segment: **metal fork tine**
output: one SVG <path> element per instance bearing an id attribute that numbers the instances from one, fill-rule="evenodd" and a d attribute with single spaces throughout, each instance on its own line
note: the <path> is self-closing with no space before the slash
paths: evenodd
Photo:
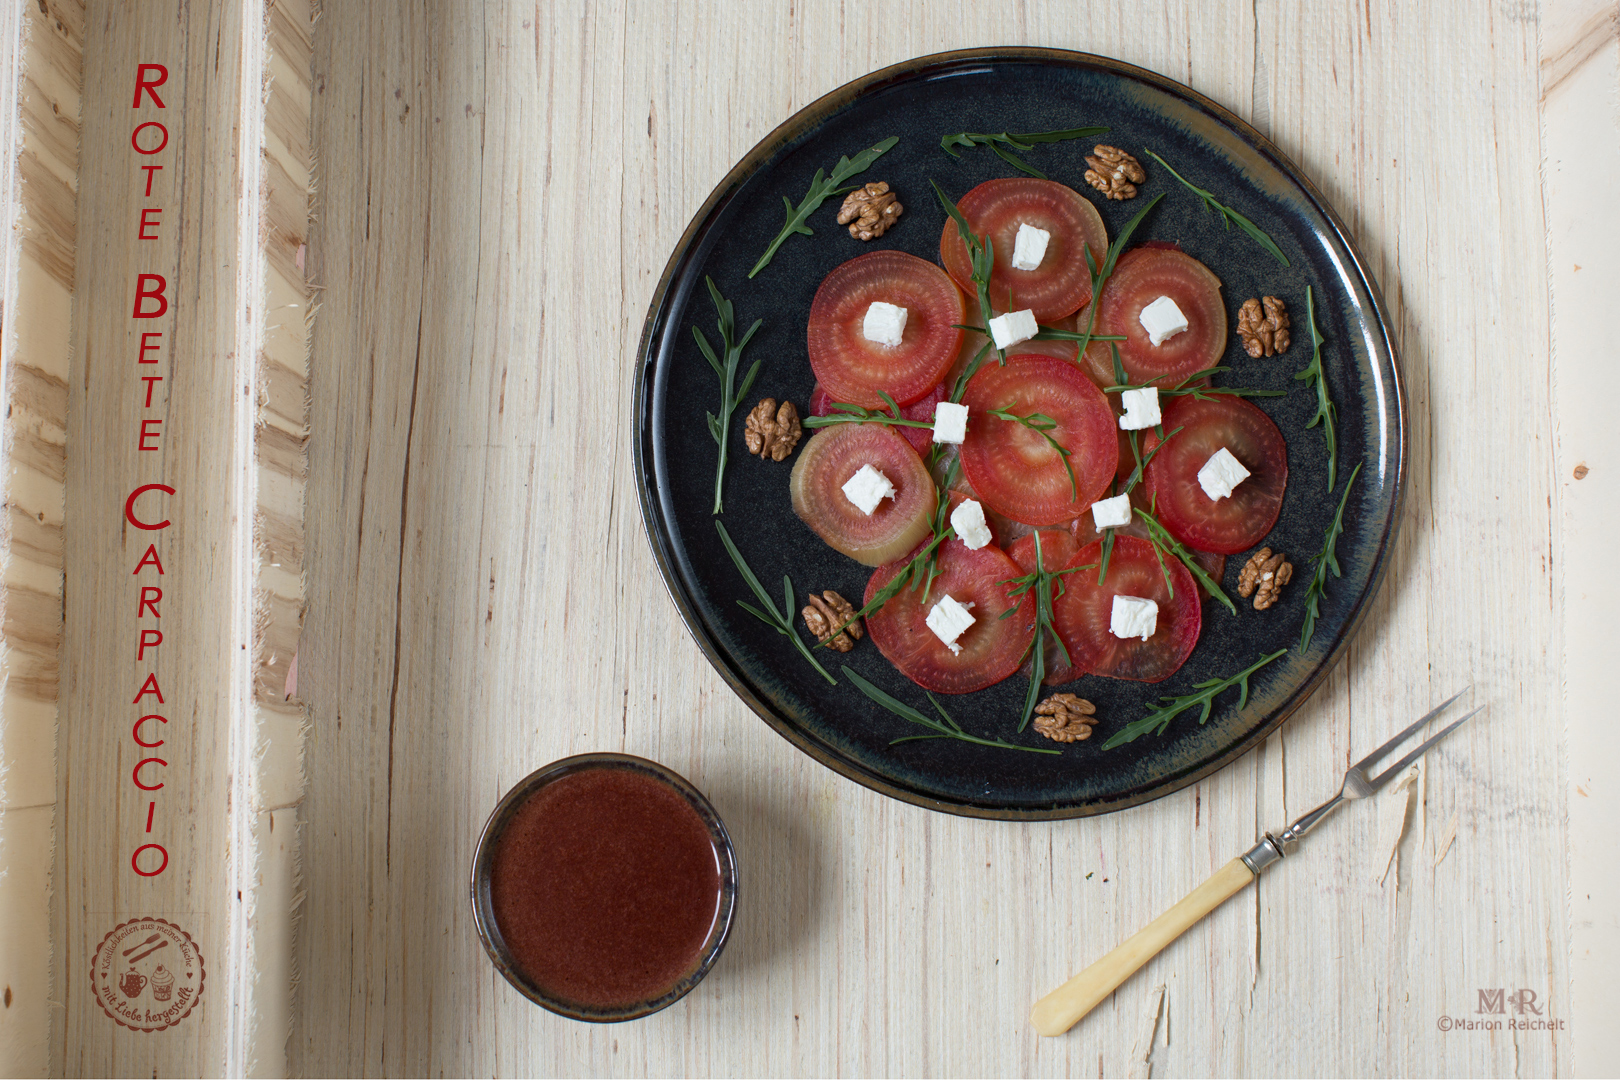
<path id="1" fill-rule="evenodd" d="M 1481 706 L 1448 725 L 1369 782 L 1369 786 L 1376 791 L 1389 781 L 1393 776 L 1419 758 L 1430 748 L 1462 724 L 1483 710 Z"/>
<path id="2" fill-rule="evenodd" d="M 1439 705 L 1380 746 L 1354 765 L 1353 768 L 1364 770 L 1394 749 L 1454 703 L 1471 688 L 1466 686 L 1465 689 Z"/>

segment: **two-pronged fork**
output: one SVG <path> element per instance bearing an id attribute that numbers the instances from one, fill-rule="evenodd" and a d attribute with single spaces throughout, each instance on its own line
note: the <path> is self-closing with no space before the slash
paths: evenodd
<path id="1" fill-rule="evenodd" d="M 1278 837 L 1269 833 L 1247 853 L 1233 860 L 1160 917 L 1072 979 L 1037 1002 L 1030 1017 L 1039 1035 L 1052 1036 L 1064 1033 L 1149 960 L 1199 920 L 1251 882 L 1269 865 L 1290 854 L 1294 845 L 1343 802 L 1367 797 L 1381 788 L 1435 744 L 1481 710 L 1476 709 L 1445 727 L 1377 776 L 1369 778 L 1368 769 L 1407 740 L 1462 696 L 1459 692 L 1348 769 L 1337 796 L 1296 820 Z"/>

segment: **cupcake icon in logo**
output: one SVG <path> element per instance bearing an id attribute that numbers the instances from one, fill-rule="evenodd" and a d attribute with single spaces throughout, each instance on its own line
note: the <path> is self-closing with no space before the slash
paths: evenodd
<path id="1" fill-rule="evenodd" d="M 174 986 L 174 976 L 160 964 L 150 976 L 149 983 L 153 998 L 157 1001 L 162 1002 L 170 1000 Z"/>

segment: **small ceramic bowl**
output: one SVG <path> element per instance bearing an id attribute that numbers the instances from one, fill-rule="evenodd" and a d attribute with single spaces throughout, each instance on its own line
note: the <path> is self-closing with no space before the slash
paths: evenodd
<path id="1" fill-rule="evenodd" d="M 525 997 L 552 1012 L 581 1021 L 608 1023 L 635 1019 L 659 1011 L 685 996 L 712 969 L 728 938 L 736 907 L 738 883 L 736 853 L 723 823 L 709 801 L 683 777 L 661 765 L 639 757 L 614 753 L 593 753 L 560 759 L 528 775 L 502 798 L 487 821 L 477 845 L 472 867 L 471 898 L 476 927 L 485 949 L 498 970 Z M 502 836 L 518 811 L 535 793 L 565 776 L 603 769 L 628 769 L 655 780 L 681 797 L 700 818 L 716 853 L 719 873 L 719 896 L 713 924 L 698 953 L 695 965 L 673 983 L 643 1000 L 608 1006 L 592 1005 L 561 998 L 545 989 L 526 973 L 503 938 L 496 916 L 491 890 L 492 872 Z"/>

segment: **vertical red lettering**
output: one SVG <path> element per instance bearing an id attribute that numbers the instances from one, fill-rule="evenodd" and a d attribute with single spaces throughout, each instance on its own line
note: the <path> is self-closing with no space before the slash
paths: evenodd
<path id="1" fill-rule="evenodd" d="M 156 606 L 162 599 L 162 590 L 156 587 L 144 586 L 140 589 L 140 594 L 137 618 L 144 617 L 149 606 L 152 616 L 156 618 L 162 617 Z M 150 593 L 151 598 L 147 599 Z"/>
<path id="2" fill-rule="evenodd" d="M 154 672 L 148 676 L 131 704 L 139 704 L 141 698 L 149 694 L 155 695 L 160 705 L 165 703 Z"/>
<path id="3" fill-rule="evenodd" d="M 159 714 L 147 714 L 137 720 L 132 730 L 132 737 L 137 744 L 146 748 L 155 748 L 163 745 L 165 740 L 161 739 L 149 742 L 143 739 L 140 730 L 142 725 L 149 720 L 156 720 L 162 723 L 167 724 L 166 718 Z"/>
<path id="4" fill-rule="evenodd" d="M 146 180 L 144 193 L 144 197 L 151 197 L 151 190 L 155 172 L 162 170 L 163 166 L 159 165 L 145 165 L 140 167 L 146 174 Z"/>
<path id="5" fill-rule="evenodd" d="M 132 572 L 132 575 L 138 574 L 143 568 L 149 565 L 155 565 L 160 576 L 165 573 L 163 566 L 154 544 L 149 544 L 148 548 Z"/>
<path id="6" fill-rule="evenodd" d="M 144 658 L 144 652 L 147 647 L 155 647 L 161 644 L 163 639 L 162 632 L 154 629 L 143 629 L 140 634 L 138 653 L 138 662 Z"/>
<path id="7" fill-rule="evenodd" d="M 159 362 L 155 359 L 146 359 L 146 352 L 158 351 L 162 348 L 161 344 L 148 344 L 148 339 L 155 339 L 160 343 L 163 332 L 141 332 L 141 343 L 138 353 L 138 364 L 155 364 Z"/>
<path id="8" fill-rule="evenodd" d="M 161 845 L 154 843 L 150 843 L 138 847 L 132 855 L 131 866 L 138 875 L 149 877 L 159 875 L 166 869 L 169 859 L 166 849 Z M 161 854 L 163 860 L 155 870 L 143 870 L 140 865 L 141 854 L 149 850 L 155 850 Z"/>
<path id="9" fill-rule="evenodd" d="M 132 108 L 140 108 L 143 91 L 149 96 L 159 109 L 167 108 L 157 93 L 156 88 L 163 85 L 168 77 L 168 70 L 164 65 L 142 63 L 138 67 L 134 98 Z"/>
<path id="10" fill-rule="evenodd" d="M 138 449 L 142 451 L 155 451 L 160 448 L 156 445 L 148 445 L 146 440 L 151 439 L 155 440 L 161 437 L 161 432 L 154 429 L 163 423 L 162 418 L 150 418 L 142 420 L 141 430 Z"/>
<path id="11" fill-rule="evenodd" d="M 132 315 L 135 319 L 148 319 L 162 317 L 169 307 L 165 294 L 167 281 L 163 276 L 154 274 L 138 274 L 137 290 Z M 144 300 L 155 300 L 157 304 L 156 310 L 143 310 Z"/>
<path id="12" fill-rule="evenodd" d="M 141 379 L 146 385 L 146 390 L 144 408 L 151 408 L 151 401 L 155 383 L 163 381 L 163 378 L 159 376 L 141 377 Z"/>
<path id="13" fill-rule="evenodd" d="M 154 524 L 147 523 L 135 517 L 134 506 L 137 499 L 146 492 L 154 490 L 160 490 L 171 496 L 175 494 L 175 489 L 167 485 L 159 483 L 141 485 L 133 491 L 126 500 L 125 509 L 126 520 L 135 527 L 147 531 L 157 531 L 167 527 L 172 523 L 167 519 Z"/>
<path id="14" fill-rule="evenodd" d="M 138 234 L 138 239 L 145 240 L 159 239 L 155 232 L 150 236 L 147 232 L 148 227 L 155 230 L 161 223 L 155 218 L 162 213 L 162 208 L 144 208 L 141 212 L 140 228 Z"/>
<path id="15" fill-rule="evenodd" d="M 166 147 L 169 137 L 166 127 L 161 123 L 154 121 L 149 121 L 137 126 L 132 133 L 131 140 L 132 147 L 139 153 L 145 155 L 152 155 L 160 152 Z M 142 148 L 140 141 L 141 132 L 149 128 L 156 128 L 160 136 L 158 144 L 150 149 Z"/>

